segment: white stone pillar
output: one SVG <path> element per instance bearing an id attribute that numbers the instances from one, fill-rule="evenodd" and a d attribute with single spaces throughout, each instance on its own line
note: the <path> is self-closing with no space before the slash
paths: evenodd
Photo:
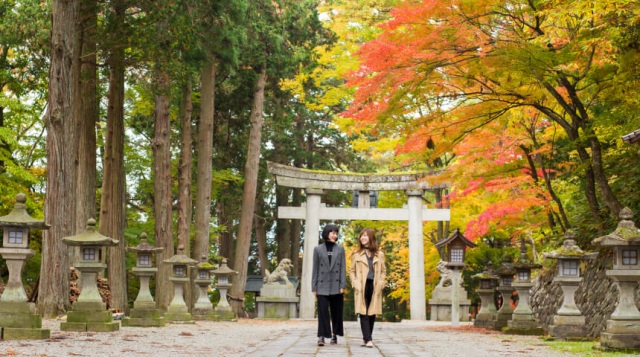
<path id="1" fill-rule="evenodd" d="M 451 326 L 455 327 L 459 327 L 460 313 L 460 293 L 461 269 L 454 268 L 452 270 L 452 274 L 451 278 L 452 282 L 452 293 L 451 300 L 452 298 L 451 313 Z"/>
<path id="2" fill-rule="evenodd" d="M 409 217 L 408 224 L 409 246 L 410 287 L 410 312 L 411 320 L 422 321 L 426 320 L 425 276 L 424 269 L 423 225 L 422 218 L 422 198 L 423 190 L 407 190 Z"/>
<path id="3" fill-rule="evenodd" d="M 311 289 L 313 262 L 312 254 L 315 247 L 318 243 L 318 235 L 320 222 L 319 215 L 321 201 L 322 189 L 318 189 L 306 188 L 306 207 L 305 230 L 302 266 L 302 276 L 300 282 L 301 286 L 300 297 L 300 319 L 313 319 L 315 316 L 315 297 L 312 292 Z"/>

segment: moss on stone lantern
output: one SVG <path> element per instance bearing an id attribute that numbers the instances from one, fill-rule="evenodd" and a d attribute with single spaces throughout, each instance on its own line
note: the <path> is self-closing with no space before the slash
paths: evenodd
<path id="1" fill-rule="evenodd" d="M 511 258 L 508 254 L 504 254 L 501 266 L 493 272 L 499 277 L 499 286 L 496 288 L 501 295 L 502 303 L 497 313 L 496 321 L 494 327 L 497 330 L 501 330 L 508 325 L 508 321 L 512 320 L 513 309 L 511 305 L 511 299 L 515 290 L 515 289 L 512 285 L 515 272 L 515 268 L 511 262 Z"/>
<path id="2" fill-rule="evenodd" d="M 635 291 L 640 280 L 640 231 L 633 222 L 633 212 L 626 207 L 620 211 L 620 221 L 615 231 L 609 234 L 593 240 L 594 244 L 613 248 L 613 269 L 608 269 L 606 273 L 614 282 L 619 292 L 619 302 L 607 323 L 605 331 L 601 333 L 600 338 L 601 345 L 607 349 L 629 349 L 640 350 L 640 312 L 635 303 Z"/>
<path id="3" fill-rule="evenodd" d="M 174 291 L 174 295 L 165 315 L 165 317 L 168 322 L 179 324 L 191 324 L 195 323 L 190 313 L 184 298 L 184 293 L 190 282 L 189 268 L 198 262 L 184 255 L 184 247 L 180 244 L 177 254 L 168 259 L 163 261 L 163 263 L 171 266 L 171 274 L 169 280 L 173 283 Z"/>
<path id="4" fill-rule="evenodd" d="M 43 221 L 32 218 L 26 210 L 26 195 L 20 192 L 16 197 L 16 202 L 13 209 L 8 215 L 0 217 L 0 226 L 3 232 L 3 245 L 0 249 L 0 253 L 6 262 L 9 273 L 9 277 L 4 291 L 0 297 L 0 335 L 5 340 L 40 339 L 46 339 L 50 337 L 50 330 L 42 328 L 42 318 L 36 311 L 35 304 L 28 301 L 22 280 L 22 270 L 29 258 L 36 252 L 29 248 L 29 229 L 46 229 L 50 228 Z"/>
<path id="5" fill-rule="evenodd" d="M 492 263 L 490 261 L 483 272 L 474 275 L 473 278 L 479 280 L 479 288 L 475 291 L 480 295 L 481 301 L 481 307 L 476 316 L 474 323 L 474 327 L 494 328 L 495 324 L 497 311 L 494 303 L 495 289 L 499 278 L 494 275 Z"/>
<path id="6" fill-rule="evenodd" d="M 69 246 L 78 246 L 80 250 L 79 263 L 74 267 L 81 272 L 81 278 L 82 290 L 77 300 L 72 306 L 73 310 L 68 313 L 66 322 L 62 322 L 60 328 L 64 331 L 83 331 L 106 332 L 119 330 L 120 321 L 113 321 L 113 315 L 107 309 L 99 293 L 96 281 L 98 273 L 108 266 L 101 262 L 101 247 L 118 245 L 119 241 L 103 235 L 96 231 L 96 223 L 95 219 L 88 219 L 86 230 L 76 235 L 63 238 L 62 242 Z"/>
<path id="7" fill-rule="evenodd" d="M 199 291 L 197 300 L 194 305 L 192 312 L 194 319 L 201 320 L 212 320 L 216 318 L 213 312 L 213 306 L 209 298 L 208 291 L 209 288 L 212 283 L 212 276 L 211 276 L 214 266 L 208 262 L 207 257 L 203 254 L 200 261 L 196 266 L 197 276 L 194 282 L 198 287 L 198 291 Z"/>
<path id="8" fill-rule="evenodd" d="M 534 316 L 529 303 L 530 289 L 533 285 L 531 282 L 531 270 L 541 268 L 541 265 L 533 262 L 529 259 L 525 242 L 523 236 L 521 239 L 520 254 L 517 260 L 513 265 L 516 272 L 515 276 L 516 278 L 512 285 L 518 291 L 518 304 L 512 315 L 512 320 L 508 322 L 507 327 L 503 328 L 503 332 L 511 334 L 530 335 L 540 335 L 544 334 L 544 330 L 538 325 L 538 321 Z"/>
<path id="9" fill-rule="evenodd" d="M 235 314 L 232 309 L 227 300 L 227 290 L 231 287 L 230 276 L 238 273 L 227 266 L 227 259 L 223 258 L 218 269 L 212 271 L 218 280 L 216 285 L 220 294 L 220 299 L 214 310 L 219 319 L 224 320 L 231 320 L 235 319 Z"/>
<path id="10" fill-rule="evenodd" d="M 551 336 L 564 339 L 573 340 L 584 338 L 588 335 L 585 318 L 577 307 L 574 297 L 579 284 L 582 280 L 580 273 L 580 265 L 582 260 L 595 258 L 598 253 L 585 253 L 575 243 L 575 235 L 572 231 L 567 231 L 564 238 L 563 245 L 555 251 L 542 254 L 546 259 L 556 259 L 558 262 L 558 275 L 554 279 L 560 286 L 563 292 L 563 299 L 561 307 L 554 316 L 553 323 L 549 328 L 549 332 Z"/>
<path id="11" fill-rule="evenodd" d="M 128 251 L 136 253 L 136 266 L 132 268 L 132 273 L 140 278 L 140 288 L 133 307 L 130 311 L 130 316 L 122 319 L 122 326 L 158 327 L 165 325 L 165 320 L 163 316 L 163 311 L 157 307 L 150 290 L 149 286 L 150 278 L 154 276 L 157 272 L 157 268 L 153 266 L 154 253 L 162 252 L 165 248 L 152 246 L 147 240 L 147 233 L 143 232 L 140 236 L 141 240 L 139 245 L 127 248 Z"/>

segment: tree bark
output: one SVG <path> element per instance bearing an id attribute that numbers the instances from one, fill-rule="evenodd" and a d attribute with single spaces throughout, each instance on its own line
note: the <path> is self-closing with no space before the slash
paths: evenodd
<path id="1" fill-rule="evenodd" d="M 127 289 L 127 275 L 125 262 L 126 242 L 124 235 L 124 231 L 126 223 L 125 198 L 124 141 L 124 92 L 125 86 L 124 47 L 118 46 L 111 49 L 107 62 L 109 66 L 109 93 L 107 111 L 107 123 L 106 128 L 102 196 L 101 195 L 99 229 L 101 234 L 119 240 L 119 244 L 108 248 L 108 278 L 111 296 L 111 307 L 126 312 L 128 308 Z M 116 18 L 117 28 L 123 27 L 126 8 L 122 1 L 117 1 L 112 4 Z"/>
<path id="2" fill-rule="evenodd" d="M 168 96 L 169 90 L 169 75 L 162 69 L 156 69 L 157 92 L 155 98 L 155 130 L 152 142 L 154 161 L 154 198 L 155 234 L 156 245 L 165 249 L 156 255 L 158 269 L 156 283 L 157 304 L 163 309 L 167 308 L 173 296 L 173 292 L 169 280 L 170 268 L 162 262 L 175 254 L 174 249 L 171 208 L 171 178 L 170 129 L 169 100 Z"/>
<path id="3" fill-rule="evenodd" d="M 198 129 L 197 154 L 198 158 L 197 167 L 196 195 L 195 214 L 195 234 L 193 254 L 192 257 L 199 261 L 201 256 L 209 256 L 210 244 L 209 238 L 210 234 L 211 200 L 212 170 L 213 140 L 214 116 L 215 84 L 215 78 L 216 72 L 215 61 L 211 60 L 206 63 L 202 69 L 201 104 L 201 111 Z"/>
<path id="4" fill-rule="evenodd" d="M 78 164 L 77 187 L 76 231 L 81 233 L 86 227 L 87 220 L 91 218 L 95 219 L 97 211 L 96 202 L 96 126 L 99 114 L 98 108 L 96 38 L 97 15 L 96 0 L 83 0 L 81 6 L 82 22 L 80 23 L 82 36 L 81 41 L 81 53 L 77 61 L 80 66 L 80 84 L 74 94 L 75 107 L 76 111 L 74 115 L 78 123 Z M 79 247 L 74 247 L 74 253 L 70 260 L 74 267 L 79 261 Z"/>
<path id="5" fill-rule="evenodd" d="M 260 261 L 260 275 L 266 276 L 265 270 L 270 269 L 269 265 L 269 261 L 267 255 L 267 234 L 266 223 L 265 219 L 261 216 L 262 208 L 262 203 L 264 202 L 263 193 L 262 189 L 260 189 L 256 197 L 256 202 L 254 216 L 253 214 L 254 220 L 255 234 L 257 245 L 259 261 Z"/>
<path id="6" fill-rule="evenodd" d="M 292 268 L 295 276 L 301 277 L 302 269 L 300 254 L 302 243 L 302 224 L 301 220 L 291 220 L 290 238 L 291 242 L 291 257 L 292 263 L 294 267 Z M 302 202 L 302 190 L 298 188 L 293 188 L 293 198 L 292 202 L 293 206 L 300 206 Z"/>
<path id="7" fill-rule="evenodd" d="M 251 124 L 247 158 L 244 171 L 244 180 L 241 214 L 234 261 L 234 268 L 238 273 L 229 292 L 234 311 L 241 317 L 244 313 L 244 295 L 246 283 L 248 264 L 248 258 L 250 247 L 252 226 L 256 195 L 258 172 L 258 168 L 261 144 L 261 135 L 263 120 L 263 115 L 264 97 L 266 77 L 266 68 L 263 66 L 260 70 L 256 82 L 253 95 L 253 102 L 250 120 Z"/>
<path id="8" fill-rule="evenodd" d="M 44 232 L 42 247 L 42 258 L 38 299 L 37 303 L 40 313 L 46 317 L 62 314 L 69 308 L 69 269 L 67 248 L 62 242 L 62 238 L 75 234 L 76 222 L 76 162 L 77 161 L 75 123 L 73 116 L 73 94 L 79 78 L 79 66 L 74 66 L 79 48 L 78 24 L 79 0 L 54 0 L 52 7 L 51 54 L 49 78 L 48 110 L 44 119 L 47 134 L 46 138 L 47 154 L 47 183 L 44 208 L 45 221 L 52 227 Z"/>
<path id="9" fill-rule="evenodd" d="M 193 142 L 192 138 L 191 121 L 193 106 L 191 98 L 192 88 L 190 80 L 183 88 L 183 95 L 181 103 L 181 144 L 179 169 L 178 192 L 178 208 L 177 235 L 178 245 L 183 244 L 186 253 L 191 251 L 190 242 L 190 230 L 192 218 L 192 198 L 191 194 L 192 162 L 192 146 Z"/>

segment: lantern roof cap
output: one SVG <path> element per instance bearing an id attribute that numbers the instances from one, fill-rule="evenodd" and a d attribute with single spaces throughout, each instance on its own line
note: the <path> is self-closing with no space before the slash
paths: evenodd
<path id="1" fill-rule="evenodd" d="M 118 244 L 120 240 L 113 239 L 109 237 L 103 235 L 96 231 L 96 220 L 92 218 L 87 220 L 87 225 L 86 230 L 76 235 L 62 238 L 62 242 L 67 245 L 74 246 L 86 246 L 90 245 L 99 246 L 113 246 Z"/>
<path id="2" fill-rule="evenodd" d="M 140 235 L 141 241 L 140 239 L 140 243 L 136 246 L 130 247 L 127 248 L 128 251 L 139 253 L 150 253 L 161 252 L 165 249 L 162 247 L 157 247 L 153 246 L 148 242 L 147 237 L 147 233 L 143 231 Z"/>
<path id="3" fill-rule="evenodd" d="M 227 259 L 223 258 L 220 265 L 218 269 L 213 270 L 212 273 L 216 275 L 224 275 L 237 274 L 237 272 L 231 269 L 227 266 Z"/>
<path id="4" fill-rule="evenodd" d="M 516 270 L 521 269 L 539 269 L 543 265 L 532 262 L 529 258 L 525 242 L 524 237 L 521 237 L 520 255 L 516 261 L 513 265 Z"/>
<path id="5" fill-rule="evenodd" d="M 7 215 L 0 217 L 0 226 L 12 226 L 25 227 L 37 229 L 48 229 L 51 227 L 49 225 L 45 224 L 45 222 L 41 220 L 37 220 L 30 216 L 26 209 L 26 202 L 27 196 L 23 193 L 18 193 L 16 196 L 16 202 L 11 212 Z"/>
<path id="6" fill-rule="evenodd" d="M 499 278 L 498 276 L 494 275 L 494 271 L 492 262 L 490 261 L 489 261 L 486 266 L 484 271 L 474 275 L 472 277 L 476 279 L 494 280 L 498 280 Z"/>
<path id="7" fill-rule="evenodd" d="M 515 270 L 512 262 L 510 261 L 512 260 L 510 255 L 506 254 L 504 254 L 501 265 L 494 271 L 495 274 L 500 275 L 511 275 L 515 274 Z"/>
<path id="8" fill-rule="evenodd" d="M 201 258 L 200 262 L 197 264 L 197 268 L 203 270 L 212 270 L 214 266 L 210 263 L 208 262 L 207 257 L 206 255 L 202 255 Z"/>
<path id="9" fill-rule="evenodd" d="M 194 265 L 198 262 L 197 261 L 188 257 L 184 255 L 184 246 L 179 244 L 177 254 L 174 255 L 168 259 L 164 260 L 163 263 L 175 265 Z"/>
<path id="10" fill-rule="evenodd" d="M 605 246 L 614 246 L 635 244 L 640 244 L 640 229 L 637 228 L 632 220 L 633 216 L 633 212 L 627 206 L 620 211 L 619 216 L 621 220 L 618 224 L 616 229 L 610 234 L 596 238 L 592 242 L 595 244 L 599 244 Z"/>
<path id="11" fill-rule="evenodd" d="M 569 229 L 565 234 L 563 243 L 561 247 L 554 251 L 548 252 L 543 253 L 543 257 L 551 259 L 591 259 L 596 257 L 598 253 L 593 253 L 585 252 L 576 244 L 575 239 L 575 234 Z"/>
<path id="12" fill-rule="evenodd" d="M 462 234 L 459 229 L 456 229 L 448 238 L 437 243 L 436 242 L 436 247 L 439 248 L 443 246 L 451 243 L 457 240 L 459 240 L 462 242 L 467 246 L 471 248 L 476 247 L 477 245 L 471 241 Z"/>

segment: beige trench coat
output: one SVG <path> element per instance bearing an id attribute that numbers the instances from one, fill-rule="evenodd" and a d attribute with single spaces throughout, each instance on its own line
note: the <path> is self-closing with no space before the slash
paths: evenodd
<path id="1" fill-rule="evenodd" d="M 351 283 L 354 290 L 354 297 L 355 313 L 363 315 L 378 315 L 382 313 L 382 291 L 386 283 L 386 270 L 384 258 L 384 254 L 379 250 L 373 259 L 374 279 L 374 290 L 368 312 L 367 312 L 364 293 L 369 267 L 365 251 L 353 253 L 351 257 L 350 274 Z"/>

